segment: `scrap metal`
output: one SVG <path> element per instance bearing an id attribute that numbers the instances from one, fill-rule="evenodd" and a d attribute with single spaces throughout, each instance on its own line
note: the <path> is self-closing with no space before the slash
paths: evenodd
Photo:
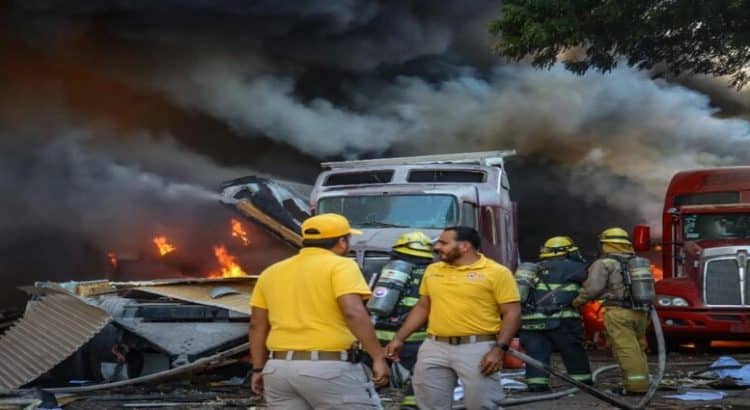
<path id="1" fill-rule="evenodd" d="M 278 222 L 253 204 L 252 202 L 246 199 L 243 199 L 236 202 L 234 205 L 241 214 L 255 221 L 263 226 L 292 246 L 298 248 L 302 246 L 302 238 L 299 233 Z"/>
<path id="2" fill-rule="evenodd" d="M 39 299 L 30 301 L 24 316 L 0 337 L 0 389 L 16 389 L 34 380 L 70 356 L 96 335 L 111 321 L 111 317 L 103 310 L 88 304 L 76 297 L 65 292 L 51 289 L 35 288 Z"/>
<path id="3" fill-rule="evenodd" d="M 250 276 L 245 278 L 233 278 L 221 281 L 189 282 L 184 283 L 174 282 L 167 284 L 158 284 L 134 287 L 134 289 L 140 291 L 194 303 L 219 307 L 248 315 L 250 314 L 249 299 L 258 276 Z M 227 287 L 235 292 L 227 292 Z"/>

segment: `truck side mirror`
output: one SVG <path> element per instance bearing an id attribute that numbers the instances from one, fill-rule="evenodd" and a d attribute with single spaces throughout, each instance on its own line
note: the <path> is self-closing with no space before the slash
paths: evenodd
<path id="1" fill-rule="evenodd" d="M 646 225 L 635 225 L 633 232 L 633 244 L 634 250 L 641 252 L 648 251 L 650 248 L 650 244 L 651 240 L 650 235 L 650 227 Z"/>

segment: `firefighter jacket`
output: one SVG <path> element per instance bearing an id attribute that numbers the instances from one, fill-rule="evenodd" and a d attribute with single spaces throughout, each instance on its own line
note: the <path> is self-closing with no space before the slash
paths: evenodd
<path id="1" fill-rule="evenodd" d="M 581 292 L 574 302 L 574 306 L 579 306 L 591 300 L 598 299 L 602 299 L 604 306 L 618 306 L 625 307 L 629 303 L 628 294 L 628 288 L 625 284 L 622 272 L 623 265 L 633 254 L 607 253 L 598 259 L 589 267 L 588 278 L 583 284 L 583 288 Z"/>
<path id="2" fill-rule="evenodd" d="M 585 262 L 563 256 L 544 259 L 537 263 L 540 267 L 535 288 L 531 290 L 528 300 L 522 308 L 522 330 L 548 330 L 558 328 L 561 319 L 580 319 L 580 314 L 570 305 L 580 291 L 581 283 L 585 280 L 587 275 Z"/>
<path id="3" fill-rule="evenodd" d="M 430 259 L 413 257 L 406 256 L 396 253 L 392 253 L 391 260 L 398 259 L 414 264 L 408 284 L 401 294 L 400 299 L 393 313 L 387 317 L 378 317 L 375 323 L 376 334 L 379 340 L 384 341 L 388 341 L 392 340 L 397 331 L 404 322 L 406 318 L 419 299 L 419 289 L 426 267 L 434 261 Z M 406 339 L 406 342 L 420 342 L 424 340 L 427 335 L 425 326 L 416 331 Z"/>

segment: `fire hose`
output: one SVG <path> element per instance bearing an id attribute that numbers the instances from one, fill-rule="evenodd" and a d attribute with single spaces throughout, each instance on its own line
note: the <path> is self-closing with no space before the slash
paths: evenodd
<path id="1" fill-rule="evenodd" d="M 654 308 L 650 308 L 650 314 L 653 325 L 658 347 L 658 370 L 655 376 L 651 379 L 651 383 L 647 392 L 637 404 L 633 405 L 618 398 L 608 394 L 589 385 L 585 384 L 555 370 L 541 362 L 523 353 L 510 347 L 507 352 L 525 363 L 529 365 L 561 379 L 573 385 L 587 393 L 603 401 L 623 409 L 632 410 L 643 409 L 648 404 L 655 394 L 662 379 L 666 368 L 666 359 L 664 338 L 658 315 Z M 536 399 L 541 400 L 552 398 L 547 396 L 556 395 L 562 393 L 560 392 L 540 396 Z M 599 373 L 617 366 L 607 366 L 596 371 Z M 511 404 L 504 400 L 503 404 L 507 405 Z M 527 402 L 535 398 L 529 397 Z"/>
<path id="2" fill-rule="evenodd" d="M 653 307 L 650 312 L 658 347 L 658 369 L 656 375 L 652 378 L 649 389 L 639 402 L 634 405 L 574 379 L 557 371 L 537 360 L 515 349 L 509 348 L 507 352 L 527 364 L 543 371 L 548 374 L 559 378 L 575 386 L 561 391 L 526 397 L 502 400 L 500 404 L 504 406 L 523 404 L 539 401 L 560 398 L 574 393 L 580 389 L 598 399 L 623 409 L 632 410 L 644 409 L 654 396 L 663 377 L 666 367 L 666 355 L 664 338 L 658 315 Z M 592 375 L 594 382 L 598 375 L 604 372 L 618 368 L 618 365 L 608 365 L 595 370 Z M 453 410 L 464 409 L 462 405 L 453 405 Z"/>

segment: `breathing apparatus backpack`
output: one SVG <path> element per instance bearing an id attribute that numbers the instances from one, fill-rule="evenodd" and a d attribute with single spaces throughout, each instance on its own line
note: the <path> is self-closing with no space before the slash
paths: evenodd
<path id="1" fill-rule="evenodd" d="M 366 306 L 369 312 L 374 315 L 382 317 L 390 315 L 396 307 L 404 290 L 411 279 L 411 273 L 415 265 L 411 263 L 401 260 L 391 260 L 383 266 L 374 287 L 372 296 L 369 300 Z"/>
<path id="2" fill-rule="evenodd" d="M 623 284 L 626 288 L 625 297 L 627 302 L 629 302 L 634 310 L 640 310 L 647 311 L 651 309 L 656 296 L 655 289 L 655 283 L 650 261 L 645 258 L 637 256 L 621 257 L 610 255 L 607 256 L 618 261 L 620 265 L 620 270 L 623 280 Z"/>
<path id="3" fill-rule="evenodd" d="M 522 305 L 527 303 L 529 297 L 536 285 L 539 279 L 538 276 L 541 266 L 536 263 L 527 262 L 523 262 L 518 267 L 515 273 L 515 277 L 519 292 L 520 298 L 520 302 Z"/>

